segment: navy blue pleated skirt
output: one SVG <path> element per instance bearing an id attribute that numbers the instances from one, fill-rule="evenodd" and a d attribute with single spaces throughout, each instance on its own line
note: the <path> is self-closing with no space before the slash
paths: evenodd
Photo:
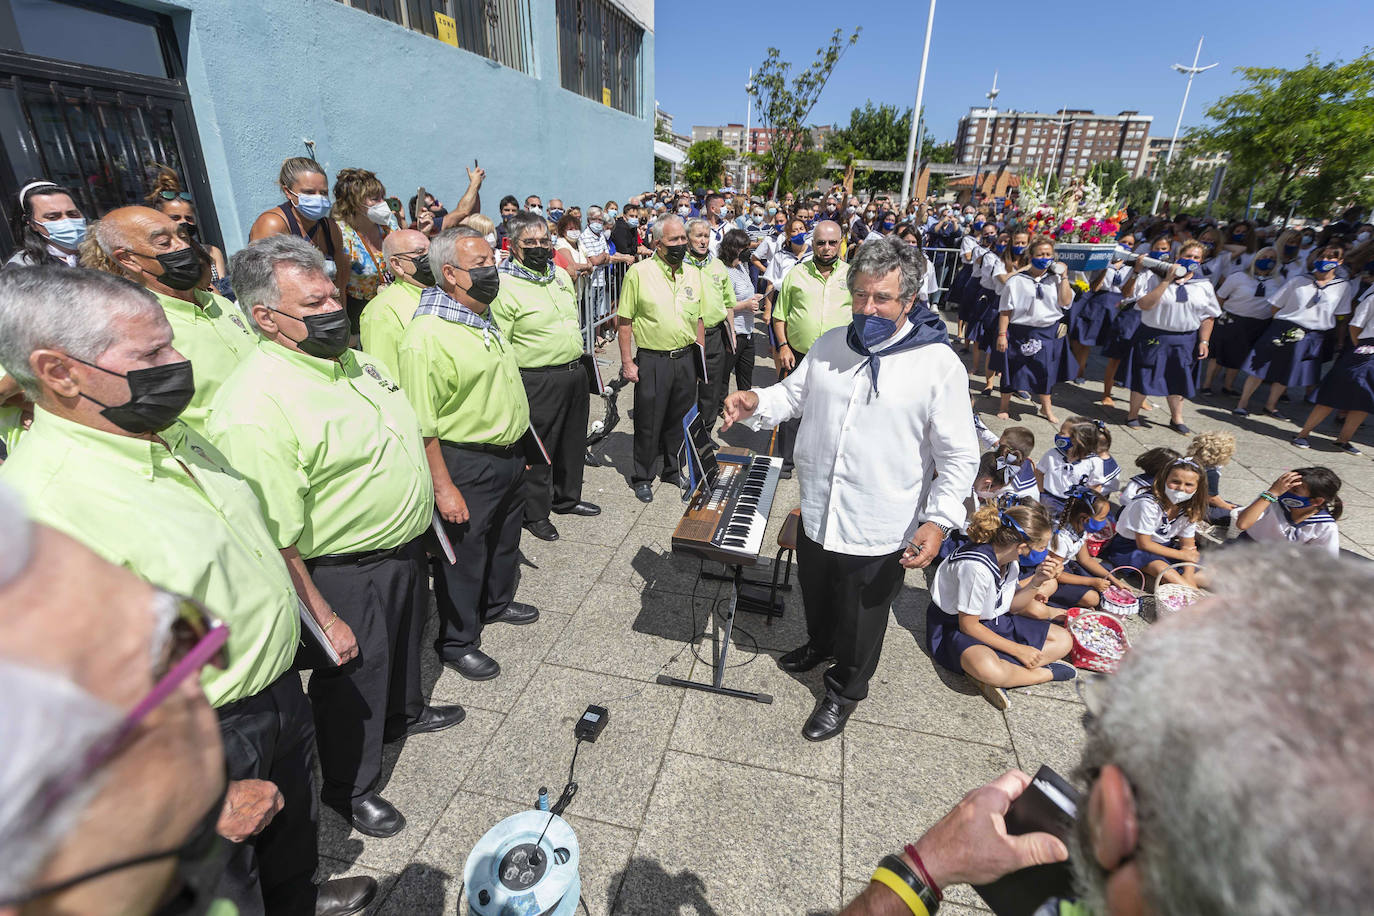
<path id="1" fill-rule="evenodd" d="M 1216 322 L 1210 341 L 1209 353 L 1218 365 L 1226 369 L 1240 369 L 1258 340 L 1270 323 L 1270 319 L 1263 317 L 1245 317 L 1224 313 Z"/>
<path id="2" fill-rule="evenodd" d="M 1101 343 L 1104 357 L 1108 359 L 1125 360 L 1129 355 L 1134 334 L 1141 324 L 1142 314 L 1133 304 L 1123 309 L 1118 309 Z"/>
<path id="3" fill-rule="evenodd" d="M 977 305 L 983 290 L 980 281 L 974 279 L 970 276 L 963 289 L 959 299 L 958 317 L 962 322 L 971 322 L 975 316 Z"/>
<path id="4" fill-rule="evenodd" d="M 1144 550 L 1138 547 L 1134 539 L 1117 534 L 1104 545 L 1098 556 L 1099 562 L 1109 570 L 1125 566 L 1134 568 L 1144 573 L 1148 564 L 1156 560 L 1166 559 L 1159 555 Z"/>
<path id="5" fill-rule="evenodd" d="M 1361 347 L 1345 351 L 1325 377 L 1316 393 L 1316 403 L 1339 410 L 1352 411 L 1374 412 L 1374 344 L 1362 342 Z M 1371 351 L 1366 353 L 1357 352 L 1367 348 Z"/>
<path id="6" fill-rule="evenodd" d="M 1323 361 L 1322 355 L 1325 333 L 1302 328 L 1290 321 L 1274 319 L 1259 337 L 1242 368 L 1246 373 L 1262 378 L 1266 382 L 1283 384 L 1289 387 L 1304 387 L 1316 384 L 1320 378 Z"/>
<path id="7" fill-rule="evenodd" d="M 1122 297 L 1121 293 L 1103 290 L 1084 294 L 1074 302 L 1069 311 L 1069 338 L 1079 344 L 1094 346 L 1105 342 Z"/>
<path id="8" fill-rule="evenodd" d="M 1171 332 L 1159 330 L 1142 324 L 1135 333 L 1126 365 L 1126 385 L 1133 392 L 1154 396 L 1177 395 L 1191 398 L 1196 394 L 1198 361 L 1196 355 L 1198 331 Z"/>
<path id="9" fill-rule="evenodd" d="M 963 264 L 954 276 L 947 294 L 947 301 L 958 302 L 961 312 L 958 319 L 965 321 L 968 319 L 962 314 L 964 290 L 972 275 L 972 264 Z"/>
<path id="10" fill-rule="evenodd" d="M 981 289 L 971 323 L 974 329 L 974 337 L 983 349 L 990 350 L 995 348 L 998 324 L 999 294 L 993 290 Z"/>
<path id="11" fill-rule="evenodd" d="M 1071 378 L 1078 367 L 1067 346 L 1067 338 L 1059 336 L 1060 325 L 1056 324 L 1041 328 L 1012 324 L 1008 328 L 1008 340 L 1006 352 L 997 355 L 1001 366 L 1000 390 L 1004 393 L 1024 391 L 1034 394 L 1050 394 L 1054 386 Z"/>
<path id="12" fill-rule="evenodd" d="M 959 659 L 967 649 L 984 644 L 959 630 L 958 615 L 946 613 L 932 602 L 927 606 L 926 623 L 926 644 L 931 656 L 941 665 L 952 672 L 964 673 Z M 982 624 L 994 633 L 1016 643 L 1038 649 L 1044 647 L 1051 625 L 1049 621 L 1015 615 L 1007 613 L 990 620 L 981 620 Z M 1012 664 L 1021 665 L 1020 661 L 1008 653 L 995 650 L 1000 658 Z"/>

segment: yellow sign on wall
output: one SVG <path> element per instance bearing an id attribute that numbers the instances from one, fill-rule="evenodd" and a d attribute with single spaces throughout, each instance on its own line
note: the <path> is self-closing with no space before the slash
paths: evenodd
<path id="1" fill-rule="evenodd" d="M 607 87 L 603 87 L 602 92 L 602 98 L 603 104 L 609 107 L 612 105 L 611 98 L 611 90 Z"/>
<path id="2" fill-rule="evenodd" d="M 437 36 L 439 40 L 456 48 L 460 46 L 457 39 L 457 28 L 455 19 L 437 11 L 434 13 L 436 24 Z"/>

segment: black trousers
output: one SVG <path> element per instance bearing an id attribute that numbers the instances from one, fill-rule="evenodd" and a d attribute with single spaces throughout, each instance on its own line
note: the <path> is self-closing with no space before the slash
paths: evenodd
<path id="1" fill-rule="evenodd" d="M 662 457 L 662 474 L 666 477 L 680 473 L 679 453 L 684 439 L 682 419 L 696 401 L 698 376 L 694 354 L 690 349 L 677 359 L 640 350 L 636 358 L 639 376 L 634 393 L 634 434 L 632 484 L 651 483 L 655 477 L 655 464 Z"/>
<path id="2" fill-rule="evenodd" d="M 581 500 L 589 409 L 586 372 L 578 362 L 571 367 L 547 371 L 520 370 L 529 405 L 531 425 L 542 441 L 552 462 L 551 467 L 538 459 L 530 459 L 523 488 L 523 517 L 526 522 L 548 519 L 552 507 L 562 510 L 570 508 Z"/>
<path id="3" fill-rule="evenodd" d="M 786 421 L 778 427 L 777 442 L 778 454 L 783 458 L 783 469 L 791 470 L 794 466 L 794 450 L 800 423 L 800 416 Z M 793 371 L 799 366 L 801 361 L 805 358 L 806 352 L 793 350 L 795 362 Z M 779 380 L 787 377 L 792 372 L 784 370 L 779 373 Z"/>
<path id="4" fill-rule="evenodd" d="M 867 697 L 869 680 L 877 669 L 891 605 L 903 585 L 904 571 L 900 564 L 901 550 L 880 556 L 855 556 L 828 551 L 798 530 L 797 572 L 805 609 L 809 642 L 836 657 L 836 663 L 824 676 L 827 698 L 842 704 L 854 703 Z"/>
<path id="5" fill-rule="evenodd" d="M 316 758 L 315 735 L 310 705 L 301 689 L 299 673 L 291 669 L 259 693 L 216 709 L 224 746 L 227 780 L 259 779 L 273 782 L 281 793 L 285 804 L 261 833 L 235 847 L 215 894 L 234 902 L 241 916 L 309 916 L 314 913 L 316 890 L 313 880 L 318 863 L 316 793 L 312 782 Z"/>
<path id="6" fill-rule="evenodd" d="M 704 337 L 707 372 L 707 380 L 699 380 L 697 401 L 701 418 L 708 433 L 713 429 L 729 385 L 729 376 L 734 358 L 728 337 L 733 338 L 734 334 L 731 322 L 727 319 L 714 327 L 706 328 Z"/>
<path id="7" fill-rule="evenodd" d="M 737 390 L 750 390 L 756 361 L 756 354 L 755 335 L 751 333 L 735 333 L 736 346 L 733 364 L 733 368 Z"/>
<path id="8" fill-rule="evenodd" d="M 524 505 L 521 495 L 525 470 L 523 454 L 503 456 L 441 443 L 441 450 L 452 481 L 461 492 L 469 512 L 469 520 L 459 525 L 443 522 L 457 561 L 451 565 L 441 556 L 438 562 L 442 574 L 435 579 L 441 630 L 434 646 L 441 658 L 455 658 L 479 646 L 484 621 L 502 613 L 514 598 Z"/>
<path id="9" fill-rule="evenodd" d="M 359 656 L 343 666 L 334 666 L 309 639 L 298 654 L 298 663 L 315 668 L 307 689 L 313 712 L 323 784 L 320 797 L 328 804 L 342 805 L 375 789 L 380 774 L 385 724 L 392 719 L 399 727 L 418 716 L 425 706 L 421 688 L 420 647 L 430 593 L 423 544 L 417 537 L 394 557 L 345 565 L 308 564 L 313 582 L 331 607 L 353 632 L 359 647 Z"/>

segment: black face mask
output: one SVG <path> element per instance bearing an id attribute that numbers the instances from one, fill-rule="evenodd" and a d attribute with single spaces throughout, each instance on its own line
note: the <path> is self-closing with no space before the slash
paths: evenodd
<path id="1" fill-rule="evenodd" d="M 176 251 L 163 252 L 153 256 L 139 254 L 143 257 L 154 257 L 162 267 L 163 273 L 157 279 L 169 288 L 181 291 L 192 289 L 198 285 L 203 274 L 204 264 L 195 250 L 190 247 Z"/>
<path id="2" fill-rule="evenodd" d="M 815 263 L 821 266 L 829 266 L 835 263 L 838 259 L 838 253 L 824 256 L 818 252 L 813 255 L 813 259 Z"/>
<path id="3" fill-rule="evenodd" d="M 680 265 L 684 259 L 687 252 L 688 246 L 686 243 L 675 245 L 666 245 L 664 251 L 663 255 L 666 262 L 673 266 Z"/>
<path id="4" fill-rule="evenodd" d="M 522 247 L 522 263 L 535 273 L 544 273 L 548 268 L 552 252 L 548 248 L 536 247 L 530 248 Z"/>
<path id="5" fill-rule="evenodd" d="M 464 291 L 476 301 L 485 305 L 490 304 L 498 294 L 500 285 L 499 274 L 495 266 L 472 267 L 468 272 L 471 285 Z"/>
<path id="6" fill-rule="evenodd" d="M 302 341 L 291 338 L 303 353 L 322 359 L 335 359 L 348 348 L 350 328 L 346 309 L 341 308 L 333 312 L 314 314 L 299 318 L 276 309 L 271 310 L 295 319 L 305 324 L 307 335 Z"/>
<path id="7" fill-rule="evenodd" d="M 126 379 L 130 392 L 130 399 L 124 405 L 106 405 L 84 393 L 79 395 L 102 407 L 101 416 L 130 434 L 142 434 L 160 431 L 171 425 L 189 404 L 196 392 L 191 361 L 184 361 L 121 373 L 72 357 L 83 364 Z"/>
<path id="8" fill-rule="evenodd" d="M 436 279 L 429 261 L 428 253 L 405 257 L 411 262 L 413 269 L 411 279 L 419 285 L 427 287 L 434 286 Z"/>

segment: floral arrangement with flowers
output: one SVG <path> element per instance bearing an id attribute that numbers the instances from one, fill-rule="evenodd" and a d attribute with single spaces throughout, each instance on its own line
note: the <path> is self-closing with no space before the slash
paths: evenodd
<path id="1" fill-rule="evenodd" d="M 1113 242 L 1126 215 L 1116 195 L 1117 182 L 1106 188 L 1098 178 L 1076 180 L 1062 187 L 1056 192 L 1049 190 L 1051 176 L 1035 175 L 1021 184 L 1019 199 L 1029 232 L 1047 234 L 1060 243 L 1105 244 Z"/>

